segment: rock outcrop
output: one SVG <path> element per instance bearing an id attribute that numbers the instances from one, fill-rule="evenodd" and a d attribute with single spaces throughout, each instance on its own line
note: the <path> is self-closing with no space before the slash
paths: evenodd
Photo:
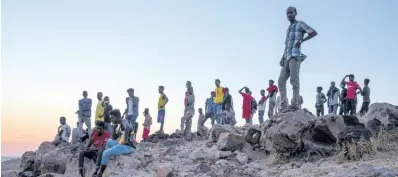
<path id="1" fill-rule="evenodd" d="M 129 176 L 145 177 L 150 176 L 166 177 L 173 176 L 205 177 L 218 176 L 246 176 L 250 177 L 269 176 L 342 176 L 383 175 L 388 176 L 397 175 L 398 169 L 396 163 L 398 156 L 395 151 L 384 155 L 381 159 L 374 158 L 369 161 L 374 166 L 362 166 L 351 163 L 338 164 L 334 159 L 340 155 L 349 160 L 356 160 L 361 159 L 368 160 L 366 154 L 374 154 L 375 150 L 372 141 L 382 127 L 392 129 L 397 126 L 395 122 L 398 108 L 388 104 L 376 103 L 371 105 L 369 112 L 366 116 L 366 122 L 362 122 L 355 116 L 328 115 L 316 118 L 310 111 L 304 110 L 276 114 L 260 126 L 244 127 L 233 127 L 229 125 L 216 125 L 209 130 L 207 134 L 201 130 L 198 137 L 192 141 L 188 141 L 178 132 L 169 135 L 165 134 L 154 134 L 150 136 L 149 141 L 138 144 L 137 149 L 133 154 L 112 157 L 104 176 L 124 177 Z M 84 144 L 71 145 L 67 144 L 62 144 L 57 147 L 48 142 L 44 142 L 39 147 L 37 151 L 24 153 L 19 168 L 19 177 L 35 177 L 39 176 L 48 177 L 56 176 L 71 177 L 78 176 L 77 158 L 79 152 Z M 85 164 L 86 176 L 91 176 L 95 167 L 94 161 L 86 159 Z M 16 177 L 15 171 L 2 171 L 2 177 Z M 287 163 L 273 163 L 273 155 L 284 158 Z M 381 143 L 394 143 L 393 139 Z M 398 135 L 392 135 L 392 138 L 398 139 Z M 394 132 L 387 131 L 388 136 Z M 359 164 L 366 161 L 358 161 Z"/>

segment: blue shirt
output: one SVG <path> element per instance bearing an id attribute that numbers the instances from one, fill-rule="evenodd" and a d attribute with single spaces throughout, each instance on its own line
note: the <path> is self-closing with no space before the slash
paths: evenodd
<path id="1" fill-rule="evenodd" d="M 206 107 L 206 113 L 215 113 L 215 104 L 213 100 L 213 98 L 207 98 L 205 105 Z"/>
<path id="2" fill-rule="evenodd" d="M 292 57 L 297 57 L 302 55 L 301 52 L 301 46 L 295 47 L 295 44 L 304 38 L 304 34 L 307 33 L 309 34 L 315 31 L 314 29 L 309 26 L 305 23 L 301 21 L 297 21 L 291 25 L 287 30 L 286 40 L 285 41 L 286 49 L 284 55 L 285 60 L 289 60 Z"/>
<path id="3" fill-rule="evenodd" d="M 92 101 L 90 98 L 84 98 L 80 100 L 79 101 L 78 103 L 79 107 L 79 111 L 78 113 L 79 117 L 91 117 L 91 113 Z"/>

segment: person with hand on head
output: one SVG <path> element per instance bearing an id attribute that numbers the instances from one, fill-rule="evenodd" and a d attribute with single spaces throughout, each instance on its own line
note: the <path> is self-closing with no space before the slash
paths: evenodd
<path id="1" fill-rule="evenodd" d="M 301 53 L 301 44 L 306 41 L 316 36 L 317 32 L 312 28 L 308 25 L 302 21 L 296 20 L 297 11 L 295 7 L 289 7 L 286 11 L 287 18 L 290 23 L 289 29 L 288 27 L 285 43 L 285 49 L 282 57 L 280 61 L 280 66 L 282 67 L 278 81 L 278 86 L 280 91 L 280 95 L 282 99 L 282 103 L 281 106 L 283 111 L 293 111 L 299 108 L 300 82 L 299 76 L 300 70 L 300 66 L 306 57 L 306 56 Z M 293 94 L 292 101 L 291 99 L 292 104 L 288 110 L 288 106 L 286 84 L 289 78 L 292 86 Z M 304 36 L 306 32 L 308 34 L 305 38 Z"/>
<path id="2" fill-rule="evenodd" d="M 332 114 L 337 114 L 338 104 L 339 106 L 340 90 L 335 86 L 335 82 L 333 81 L 332 80 L 331 85 L 327 93 L 328 101 L 328 112 L 329 114 L 334 113 Z"/>
<path id="3" fill-rule="evenodd" d="M 215 82 L 216 87 L 215 91 L 216 95 L 214 99 L 215 107 L 215 119 L 217 123 L 218 124 L 222 124 L 222 121 L 221 116 L 222 110 L 224 99 L 224 97 L 225 89 L 220 85 L 221 83 L 220 79 L 216 79 Z"/>
<path id="4" fill-rule="evenodd" d="M 88 142 L 85 147 L 85 149 L 79 152 L 79 159 L 78 164 L 79 170 L 79 174 L 83 177 L 85 176 L 84 167 L 84 158 L 94 159 L 96 158 L 100 158 L 101 154 L 103 153 L 99 151 L 111 137 L 111 136 L 108 132 L 104 130 L 104 122 L 100 121 L 97 121 L 96 124 L 95 131 L 93 131 Z"/>
<path id="5" fill-rule="evenodd" d="M 356 106 L 357 94 L 362 93 L 362 90 L 358 83 L 355 80 L 355 76 L 352 74 L 348 74 L 350 75 L 346 75 L 342 80 L 341 83 L 345 83 L 347 87 L 346 106 L 345 114 L 347 115 L 349 112 L 351 116 L 356 114 Z M 346 81 L 347 76 L 349 79 L 349 81 Z M 358 93 L 355 91 L 359 90 L 359 92 Z"/>
<path id="6" fill-rule="evenodd" d="M 242 114 L 242 118 L 245 119 L 247 125 L 251 126 L 252 124 L 251 116 L 252 114 L 252 105 L 253 97 L 249 94 L 250 92 L 249 88 L 246 87 L 246 86 L 239 90 L 239 92 L 243 97 Z M 244 90 L 245 90 L 245 93 L 241 92 Z"/>

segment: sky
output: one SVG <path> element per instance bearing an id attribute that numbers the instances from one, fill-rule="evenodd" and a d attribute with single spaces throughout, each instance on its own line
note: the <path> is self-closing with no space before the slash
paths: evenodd
<path id="1" fill-rule="evenodd" d="M 180 119 L 183 114 L 183 103 L 186 80 L 192 81 L 196 98 L 196 108 L 204 107 L 205 100 L 215 88 L 214 82 L 217 78 L 221 80 L 221 85 L 229 88 L 232 95 L 239 126 L 244 124 L 241 114 L 242 97 L 238 93 L 239 88 L 246 86 L 252 90 L 256 99 L 260 99 L 260 90 L 267 88 L 269 78 L 277 81 L 280 71 L 279 61 L 283 53 L 285 36 L 289 23 L 286 17 L 286 7 L 295 6 L 298 12 L 297 19 L 305 22 L 318 32 L 318 36 L 302 44 L 302 52 L 309 57 L 302 63 L 300 72 L 301 94 L 304 99 L 304 107 L 315 113 L 314 106 L 317 86 L 322 86 L 326 93 L 331 81 L 340 82 L 345 75 L 353 73 L 362 87 L 364 78 L 370 78 L 371 102 L 387 102 L 398 106 L 398 94 L 391 94 L 398 87 L 396 66 L 398 62 L 391 53 L 398 50 L 398 25 L 394 16 L 395 12 L 398 7 L 398 1 L 385 0 L 375 1 L 369 0 L 343 1 L 290 0 L 276 1 L 259 0 L 245 1 L 240 0 L 162 1 L 151 1 L 61 0 L 57 1 L 2 0 L 1 8 L 1 155 L 18 156 L 28 150 L 35 150 L 41 142 L 52 140 L 56 134 L 60 116 L 65 116 L 68 123 L 72 128 L 76 126 L 77 118 L 75 114 L 83 90 L 87 90 L 93 101 L 93 111 L 97 103 L 96 93 L 100 91 L 110 97 L 111 103 L 114 107 L 124 110 L 128 88 L 134 88 L 136 96 L 140 97 L 138 122 L 143 123 L 142 111 L 149 107 L 154 123 L 151 128 L 152 132 L 157 131 L 160 125 L 156 123 L 158 92 L 158 85 L 164 85 L 166 94 L 170 99 L 166 112 L 165 130 L 170 133 L 179 128 Z M 288 98 L 293 94 L 288 80 Z M 197 113 L 194 117 L 193 130 L 196 131 Z M 358 109 L 363 100 L 359 97 Z M 253 123 L 258 123 L 257 115 Z M 142 128 L 137 135 L 141 136 Z"/>

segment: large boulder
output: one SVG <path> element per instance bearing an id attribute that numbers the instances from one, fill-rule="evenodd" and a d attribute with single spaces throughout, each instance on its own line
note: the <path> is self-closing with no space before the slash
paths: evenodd
<path id="1" fill-rule="evenodd" d="M 391 125 L 398 126 L 398 110 L 397 106 L 392 105 L 387 103 L 374 103 L 370 105 L 368 112 L 365 116 L 365 120 L 366 122 L 376 119 L 378 120 L 385 126 Z"/>
<path id="2" fill-rule="evenodd" d="M 61 154 L 58 154 L 58 153 L 54 151 L 46 153 L 42 158 L 40 170 L 41 172 L 41 174 L 50 173 L 64 174 L 66 170 L 66 166 L 68 161 L 68 159 L 65 155 Z"/>
<path id="3" fill-rule="evenodd" d="M 217 143 L 218 147 L 219 150 L 228 151 L 232 151 L 241 150 L 245 143 L 245 138 L 242 136 L 235 134 L 226 132 L 220 134 L 219 139 Z"/>
<path id="4" fill-rule="evenodd" d="M 260 144 L 265 147 L 267 151 L 285 155 L 290 156 L 299 152 L 302 148 L 302 140 L 303 134 L 307 131 L 311 124 L 316 118 L 313 114 L 305 110 L 299 110 L 297 111 L 277 114 L 263 124 L 262 134 L 260 140 Z"/>
<path id="5" fill-rule="evenodd" d="M 169 134 L 161 133 L 157 133 L 150 135 L 148 138 L 148 142 L 154 143 L 158 143 L 159 141 L 168 139 L 169 138 Z"/>
<path id="6" fill-rule="evenodd" d="M 36 153 L 32 151 L 28 151 L 24 153 L 21 158 L 20 171 L 22 173 L 26 171 L 33 171 L 33 165 L 35 161 L 36 155 Z"/>
<path id="7" fill-rule="evenodd" d="M 209 142 L 210 142 L 214 143 L 218 141 L 219 138 L 221 133 L 227 132 L 232 133 L 237 133 L 237 130 L 233 127 L 230 125 L 222 125 L 216 124 L 210 129 L 209 138 Z"/>
<path id="8" fill-rule="evenodd" d="M 259 126 L 255 125 L 251 127 L 247 130 L 247 131 L 245 135 L 245 140 L 253 146 L 259 143 L 261 135 L 261 128 Z"/>

